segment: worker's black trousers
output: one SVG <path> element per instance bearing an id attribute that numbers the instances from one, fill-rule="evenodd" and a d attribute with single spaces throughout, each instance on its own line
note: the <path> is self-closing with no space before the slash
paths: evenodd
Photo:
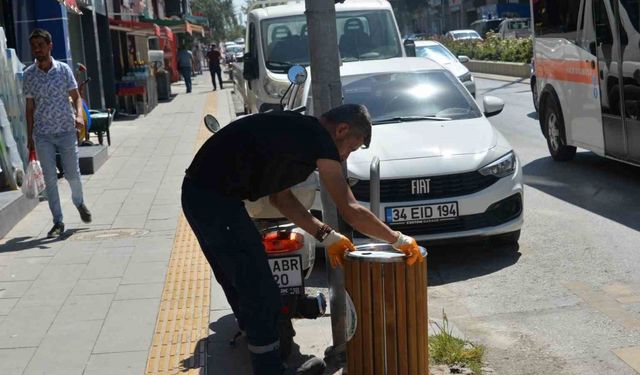
<path id="1" fill-rule="evenodd" d="M 182 206 L 185 216 L 198 240 L 204 254 L 212 268 L 217 281 L 220 283 L 242 329 L 246 330 L 249 349 L 251 353 L 254 374 L 267 375 L 281 375 L 284 369 L 280 359 L 277 323 L 281 307 L 281 301 L 278 287 L 272 276 L 260 235 L 246 210 L 242 201 L 224 197 L 212 190 L 199 187 L 188 176 L 182 184 Z"/>

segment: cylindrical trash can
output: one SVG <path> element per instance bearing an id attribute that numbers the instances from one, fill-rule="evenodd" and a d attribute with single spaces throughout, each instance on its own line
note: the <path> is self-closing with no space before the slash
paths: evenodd
<path id="1" fill-rule="evenodd" d="M 356 251 L 347 254 L 344 264 L 345 286 L 356 313 L 355 331 L 347 344 L 347 373 L 353 375 L 428 375 L 427 262 L 417 262 L 411 266 L 406 265 L 404 254 L 400 253 L 387 244 L 370 244 L 356 247 Z M 422 256 L 426 257 L 426 250 L 422 248 Z M 354 324 L 350 321 L 352 329 Z"/>

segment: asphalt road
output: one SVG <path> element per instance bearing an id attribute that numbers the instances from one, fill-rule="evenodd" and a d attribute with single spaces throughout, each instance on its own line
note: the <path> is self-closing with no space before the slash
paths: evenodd
<path id="1" fill-rule="evenodd" d="M 528 84 L 477 79 L 477 95 L 480 103 L 484 94 L 502 98 L 506 104 L 504 112 L 490 119 L 512 144 L 521 161 L 525 176 L 525 222 L 518 248 L 496 247 L 490 244 L 474 244 L 432 249 L 429 258 L 429 299 L 431 317 L 444 310 L 450 320 L 471 340 L 486 345 L 488 365 L 500 374 L 639 374 L 630 367 L 640 361 L 640 169 L 605 159 L 580 149 L 575 160 L 567 163 L 554 162 L 549 155 L 532 102 Z M 616 352 L 627 358 L 627 362 L 620 359 Z"/>
<path id="2" fill-rule="evenodd" d="M 557 163 L 550 158 L 533 105 L 528 84 L 477 79 L 478 102 L 485 95 L 497 96 L 506 102 L 503 113 L 489 119 L 511 143 L 520 158 L 525 174 L 525 221 L 519 246 L 497 247 L 490 243 L 473 243 L 429 248 L 429 316 L 436 319 L 444 312 L 451 323 L 471 341 L 486 346 L 486 364 L 498 374 L 532 375 L 547 374 L 560 375 L 609 374 L 636 375 L 640 372 L 640 219 L 640 169 L 599 157 L 585 150 L 579 150 L 575 160 L 567 163 Z M 306 284 L 312 290 L 327 292 L 322 259 L 318 259 L 315 271 Z M 616 355 L 616 350 L 635 366 L 638 372 Z"/>

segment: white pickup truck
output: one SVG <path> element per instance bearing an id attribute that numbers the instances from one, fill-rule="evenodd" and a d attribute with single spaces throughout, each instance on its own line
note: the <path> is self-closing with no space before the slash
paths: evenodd
<path id="1" fill-rule="evenodd" d="M 262 6 L 272 4 L 273 1 L 256 2 L 247 15 L 245 54 L 241 62 L 232 63 L 232 75 L 236 90 L 243 99 L 246 113 L 255 113 L 277 108 L 280 100 L 288 86 L 287 71 L 293 65 L 309 66 L 309 50 L 304 1 L 288 1 L 285 5 Z M 351 0 L 336 4 L 337 42 L 342 63 L 345 64 L 354 61 L 387 59 L 406 56 L 391 5 L 387 0 Z"/>

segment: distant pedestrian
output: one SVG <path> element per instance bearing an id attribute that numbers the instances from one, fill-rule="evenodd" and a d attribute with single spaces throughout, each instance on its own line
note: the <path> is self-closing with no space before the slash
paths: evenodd
<path id="1" fill-rule="evenodd" d="M 53 216 L 53 227 L 48 233 L 47 238 L 61 237 L 64 232 L 63 217 L 57 185 L 56 164 L 56 153 L 59 153 L 66 178 L 71 188 L 73 203 L 77 208 L 83 222 L 90 223 L 93 217 L 84 203 L 78 156 L 77 132 L 84 127 L 82 100 L 78 91 L 78 87 L 71 68 L 67 64 L 55 60 L 51 55 L 53 45 L 50 33 L 41 29 L 34 29 L 29 38 L 35 62 L 24 71 L 24 91 L 26 98 L 26 114 L 28 129 L 28 147 L 31 152 L 34 148 L 41 163 L 45 180 L 48 203 Z M 69 96 L 72 100 L 73 106 L 69 105 Z"/>
<path id="2" fill-rule="evenodd" d="M 220 51 L 217 48 L 215 44 L 211 44 L 211 50 L 207 53 L 207 57 L 214 91 L 217 89 L 216 85 L 215 77 L 217 75 L 221 90 L 223 89 L 223 85 L 222 81 L 220 61 L 222 56 Z"/>
<path id="3" fill-rule="evenodd" d="M 190 93 L 192 90 L 192 83 L 191 78 L 192 72 L 194 65 L 194 59 L 192 53 L 184 44 L 178 52 L 178 65 L 180 72 L 184 79 L 186 87 L 186 93 Z"/>

